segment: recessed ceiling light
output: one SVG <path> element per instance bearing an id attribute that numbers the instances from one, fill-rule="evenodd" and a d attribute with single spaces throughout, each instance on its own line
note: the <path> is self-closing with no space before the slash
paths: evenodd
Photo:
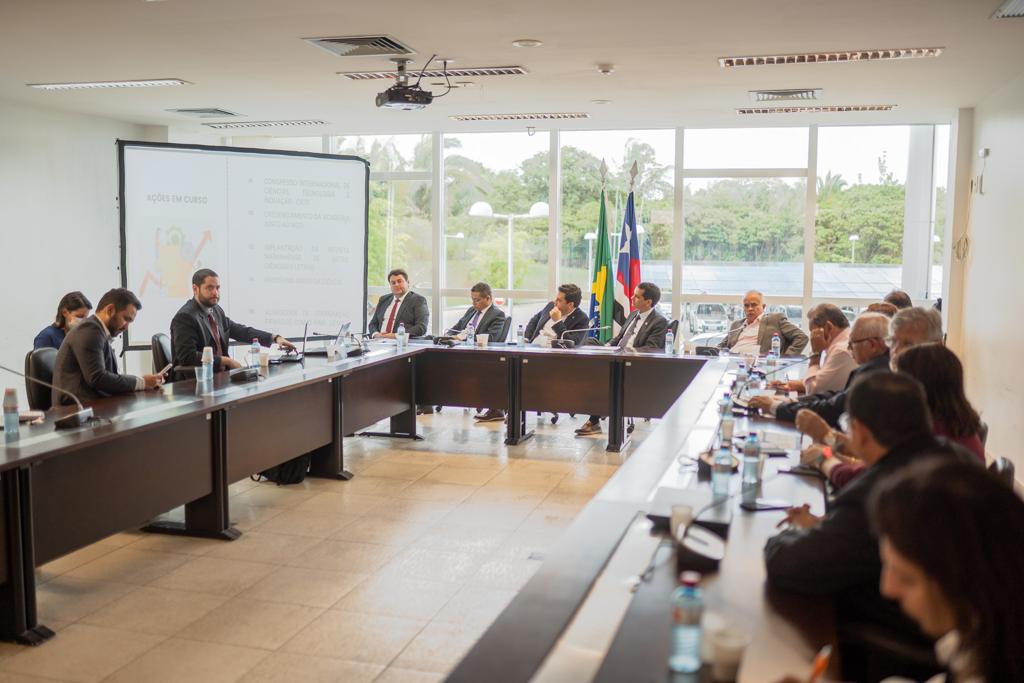
<path id="1" fill-rule="evenodd" d="M 49 91 L 81 90 L 88 89 L 131 88 L 177 86 L 188 85 L 192 84 L 181 79 L 170 78 L 166 79 L 133 80 L 88 82 L 52 83 L 26 84 L 32 88 Z"/>
<path id="2" fill-rule="evenodd" d="M 517 39 L 512 42 L 512 46 L 523 48 L 534 48 L 542 46 L 543 44 L 542 40 L 532 39 Z"/>
<path id="3" fill-rule="evenodd" d="M 236 122 L 214 123 L 203 123 L 204 126 L 216 129 L 238 129 L 251 128 L 274 127 L 297 126 L 311 126 L 324 125 L 328 122 L 320 120 L 269 120 L 267 121 L 252 121 Z"/>
<path id="4" fill-rule="evenodd" d="M 609 104 L 613 101 L 612 100 L 606 99 L 593 99 L 592 101 L 591 99 L 591 104 L 598 105 L 605 105 Z"/>
<path id="5" fill-rule="evenodd" d="M 742 114 L 795 114 L 818 113 L 865 112 L 877 112 L 890 111 L 898 105 L 892 104 L 881 104 L 877 105 L 843 105 L 821 106 L 793 106 L 737 108 L 735 113 Z"/>
<path id="6" fill-rule="evenodd" d="M 820 52 L 770 55 L 726 57 L 719 58 L 719 63 L 722 68 L 753 66 L 830 63 L 866 61 L 893 60 L 939 57 L 945 48 L 939 47 L 926 47 L 924 48 L 904 48 L 863 50 L 839 52 Z"/>
<path id="7" fill-rule="evenodd" d="M 539 120 L 553 120 L 582 119 L 589 118 L 589 114 L 582 112 L 553 112 L 549 113 L 520 113 L 498 114 L 463 114 L 450 116 L 451 119 L 457 121 L 516 121 Z"/>

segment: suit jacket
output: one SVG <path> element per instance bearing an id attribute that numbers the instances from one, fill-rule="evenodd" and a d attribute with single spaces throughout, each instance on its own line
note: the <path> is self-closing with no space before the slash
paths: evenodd
<path id="1" fill-rule="evenodd" d="M 801 355 L 809 340 L 806 334 L 781 313 L 765 313 L 759 324 L 758 341 L 761 354 L 767 354 L 771 349 L 772 335 L 777 332 L 781 336 L 781 356 L 797 356 Z M 746 319 L 741 319 L 733 323 L 725 339 L 719 344 L 719 348 L 729 349 L 735 345 L 742 331 L 746 325 Z"/>
<path id="2" fill-rule="evenodd" d="M 506 316 L 504 312 L 492 304 L 485 314 L 482 316 L 476 329 L 476 334 L 488 334 L 490 342 L 496 342 L 505 341 L 502 332 Z M 471 306 L 462 317 L 450 330 L 460 332 L 464 330 L 477 312 L 476 308 Z"/>
<path id="3" fill-rule="evenodd" d="M 823 521 L 810 529 L 789 529 L 769 539 L 764 550 L 768 581 L 784 589 L 806 595 L 830 595 L 835 597 L 843 619 L 884 625 L 917 641 L 922 636 L 916 626 L 901 613 L 897 604 L 882 597 L 878 589 L 881 569 L 877 540 L 872 533 L 866 506 L 871 494 L 885 478 L 919 460 L 918 456 L 928 452 L 940 457 L 978 464 L 978 459 L 956 446 L 927 433 L 909 437 L 890 451 L 838 494 Z"/>
<path id="4" fill-rule="evenodd" d="M 635 349 L 648 348 L 663 349 L 665 345 L 665 338 L 668 326 L 668 319 L 655 307 L 641 325 L 638 333 L 634 340 L 633 346 Z M 620 331 L 607 345 L 616 346 L 620 343 L 622 336 L 627 330 L 633 319 L 639 315 L 639 311 L 635 310 L 627 318 Z"/>
<path id="5" fill-rule="evenodd" d="M 399 323 L 405 323 L 407 333 L 411 337 L 421 337 L 426 335 L 429 322 L 429 309 L 427 301 L 423 296 L 409 290 L 404 297 L 396 313 L 393 331 L 397 331 Z M 395 296 L 390 293 L 380 298 L 368 326 L 368 332 L 372 334 L 383 330 L 387 322 L 386 318 Z"/>
<path id="6" fill-rule="evenodd" d="M 173 359 L 174 366 L 197 366 L 201 364 L 203 346 L 215 347 L 214 362 L 214 371 L 221 371 L 221 357 L 228 355 L 229 341 L 233 339 L 237 341 L 248 342 L 255 338 L 264 346 L 272 346 L 274 334 L 232 322 L 219 305 L 212 307 L 212 312 L 217 322 L 220 339 L 221 356 L 217 355 L 212 331 L 203 308 L 193 298 L 187 301 L 173 317 L 170 328 Z"/>
<path id="7" fill-rule="evenodd" d="M 59 349 L 66 335 L 66 331 L 62 328 L 58 328 L 51 324 L 37 334 L 34 339 L 33 348 L 34 350 L 42 348 L 52 348 Z"/>
<path id="8" fill-rule="evenodd" d="M 119 374 L 114 350 L 100 320 L 94 314 L 75 326 L 67 334 L 56 356 L 52 384 L 74 394 L 84 403 L 113 395 L 135 392 L 138 380 L 136 376 Z M 74 404 L 73 400 L 64 393 L 51 390 L 53 406 Z"/>
<path id="9" fill-rule="evenodd" d="M 577 347 L 582 344 L 589 326 L 588 317 L 581 309 L 576 308 L 573 312 L 553 325 L 553 331 L 564 339 L 572 339 Z M 554 307 L 554 302 L 549 302 L 544 308 L 533 316 L 528 323 L 525 330 L 525 341 L 530 344 L 537 338 L 549 319 L 549 313 Z M 564 334 L 567 330 L 581 330 Z"/>
<path id="10" fill-rule="evenodd" d="M 803 397 L 795 401 L 782 404 L 775 409 L 775 419 L 793 422 L 798 411 L 805 408 L 811 410 L 819 415 L 834 428 L 839 428 L 838 422 L 840 417 L 845 410 L 845 402 L 848 390 L 857 376 L 877 371 L 889 371 L 890 354 L 887 350 L 884 354 L 860 365 L 852 371 L 843 390 L 819 393 Z"/>

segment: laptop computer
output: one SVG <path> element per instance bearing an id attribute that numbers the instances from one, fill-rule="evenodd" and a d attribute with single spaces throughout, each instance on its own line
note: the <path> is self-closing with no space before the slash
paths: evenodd
<path id="1" fill-rule="evenodd" d="M 340 327 L 334 341 L 335 345 L 340 347 L 344 338 L 348 335 L 351 328 L 351 322 L 343 322 Z M 315 349 L 310 349 L 304 353 L 311 356 L 327 356 L 327 348 L 317 348 Z"/>
<path id="2" fill-rule="evenodd" d="M 273 364 L 289 363 L 300 362 L 304 360 L 306 348 L 306 343 L 308 335 L 308 330 L 309 324 L 307 320 L 304 330 L 302 346 L 300 351 L 295 353 L 287 353 L 270 358 L 270 363 Z"/>

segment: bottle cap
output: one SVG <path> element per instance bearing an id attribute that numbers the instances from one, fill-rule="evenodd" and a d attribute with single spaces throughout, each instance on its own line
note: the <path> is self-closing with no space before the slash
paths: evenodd
<path id="1" fill-rule="evenodd" d="M 679 577 L 679 584 L 691 587 L 695 587 L 700 583 L 702 576 L 699 572 L 691 571 L 683 571 Z"/>

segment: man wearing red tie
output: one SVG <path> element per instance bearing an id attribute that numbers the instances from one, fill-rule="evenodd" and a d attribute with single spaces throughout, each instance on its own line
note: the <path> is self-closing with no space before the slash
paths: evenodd
<path id="1" fill-rule="evenodd" d="M 368 326 L 368 332 L 375 338 L 395 338 L 400 324 L 404 324 L 406 331 L 410 338 L 426 336 L 429 320 L 429 309 L 425 297 L 411 291 L 408 275 L 404 269 L 395 269 L 388 273 L 388 282 L 392 293 L 381 297 Z"/>
<path id="2" fill-rule="evenodd" d="M 294 345 L 282 336 L 242 325 L 231 320 L 219 305 L 221 287 L 217 273 L 209 269 L 200 269 L 193 275 L 192 286 L 194 297 L 185 303 L 172 319 L 170 328 L 174 365 L 179 366 L 197 366 L 201 364 L 202 352 L 205 345 L 213 348 L 214 372 L 241 367 L 240 363 L 229 356 L 229 342 L 233 340 L 248 343 L 257 338 L 260 344 L 268 347 L 275 343 L 285 350 L 295 350 Z"/>

